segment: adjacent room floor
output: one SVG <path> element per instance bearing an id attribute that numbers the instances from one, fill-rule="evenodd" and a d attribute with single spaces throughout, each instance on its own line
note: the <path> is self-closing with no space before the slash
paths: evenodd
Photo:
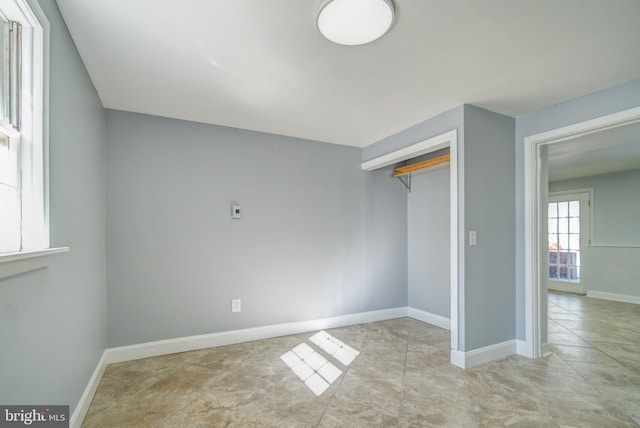
<path id="1" fill-rule="evenodd" d="M 84 423 L 83 427 L 219 427 L 355 427 L 504 426 L 639 427 L 640 421 L 640 306 L 564 294 L 552 294 L 549 298 L 549 336 L 553 352 L 551 356 L 537 360 L 514 356 L 464 371 L 449 363 L 449 332 L 412 319 L 406 318 L 329 330 L 319 337 L 311 333 L 114 364 L 108 367 Z"/>

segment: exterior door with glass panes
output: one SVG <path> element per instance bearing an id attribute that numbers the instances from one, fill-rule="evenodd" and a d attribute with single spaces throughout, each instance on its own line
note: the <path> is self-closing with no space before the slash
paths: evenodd
<path id="1" fill-rule="evenodd" d="M 585 260 L 585 250 L 589 243 L 589 218 L 590 196 L 588 192 L 583 193 L 553 193 L 549 194 L 548 215 L 548 288 L 552 290 L 586 294 L 585 280 L 583 275 Z"/>

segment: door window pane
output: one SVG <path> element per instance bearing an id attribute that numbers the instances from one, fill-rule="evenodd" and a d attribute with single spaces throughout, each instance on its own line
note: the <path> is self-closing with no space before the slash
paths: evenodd
<path id="1" fill-rule="evenodd" d="M 549 203 L 548 212 L 549 279 L 557 281 L 567 281 L 580 282 L 580 201 L 576 200 L 574 201 L 562 201 Z"/>
<path id="2" fill-rule="evenodd" d="M 560 218 L 562 219 L 558 219 L 558 229 L 559 233 L 569 233 L 569 219 L 567 218 Z"/>
<path id="3" fill-rule="evenodd" d="M 573 217 L 569 219 L 569 232 L 572 233 L 579 234 L 580 232 L 580 218 L 578 217 Z"/>
<path id="4" fill-rule="evenodd" d="M 569 208 L 569 216 L 572 217 L 579 217 L 580 215 L 580 208 L 579 201 L 575 200 L 577 201 L 570 201 L 568 202 Z"/>
<path id="5" fill-rule="evenodd" d="M 559 202 L 558 205 L 558 217 L 561 218 L 567 218 L 569 215 L 569 203 L 567 202 Z"/>
<path id="6" fill-rule="evenodd" d="M 580 235 L 578 234 L 570 234 L 569 237 L 569 249 L 572 250 L 580 250 Z"/>

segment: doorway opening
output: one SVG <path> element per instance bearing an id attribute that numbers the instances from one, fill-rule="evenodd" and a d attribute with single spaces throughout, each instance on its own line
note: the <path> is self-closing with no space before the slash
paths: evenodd
<path id="1" fill-rule="evenodd" d="M 546 339 L 547 297 L 548 253 L 546 214 L 548 198 L 548 190 L 546 158 L 543 154 L 550 145 L 611 129 L 640 122 L 640 107 L 638 107 L 576 124 L 525 137 L 524 142 L 524 184 L 525 220 L 524 224 L 525 242 L 525 355 L 531 358 L 537 358 L 546 354 L 548 343 L 543 347 L 542 339 Z"/>

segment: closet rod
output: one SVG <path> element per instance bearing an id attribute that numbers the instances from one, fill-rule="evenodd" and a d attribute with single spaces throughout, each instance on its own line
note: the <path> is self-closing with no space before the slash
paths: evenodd
<path id="1" fill-rule="evenodd" d="M 393 173 L 392 177 L 395 178 L 407 175 L 446 164 L 450 163 L 450 155 L 448 154 L 442 156 L 420 162 L 402 167 L 396 168 Z"/>

